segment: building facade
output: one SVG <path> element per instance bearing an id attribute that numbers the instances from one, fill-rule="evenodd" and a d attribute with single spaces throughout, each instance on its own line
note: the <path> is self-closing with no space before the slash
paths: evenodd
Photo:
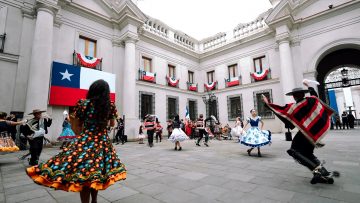
<path id="1" fill-rule="evenodd" d="M 228 122 L 231 126 L 237 116 L 244 118 L 250 115 L 249 111 L 255 107 L 264 119 L 266 129 L 279 133 L 284 130 L 280 121 L 264 107 L 259 98 L 264 93 L 272 102 L 281 104 L 292 100 L 283 94 L 300 85 L 304 78 L 317 80 L 321 83 L 319 91 L 324 93 L 324 78 L 333 70 L 344 64 L 359 68 L 360 32 L 360 0 L 335 0 L 330 2 L 318 0 L 271 0 L 273 7 L 251 22 L 238 24 L 231 32 L 223 32 L 202 40 L 198 40 L 145 14 L 131 0 L 0 0 L 0 37 L 3 47 L 0 51 L 0 80 L 2 84 L 0 88 L 0 110 L 6 112 L 15 111 L 22 112 L 26 115 L 34 109 L 44 109 L 55 119 L 49 135 L 50 139 L 55 140 L 60 132 L 63 118 L 62 112 L 70 107 L 48 105 L 49 86 L 51 66 L 54 61 L 67 64 L 74 64 L 74 52 L 102 59 L 100 70 L 116 74 L 116 102 L 120 115 L 126 115 L 126 133 L 130 139 L 136 138 L 138 127 L 143 116 L 148 113 L 157 115 L 162 123 L 176 114 L 185 117 L 185 110 L 188 106 L 192 118 L 196 118 L 199 114 L 214 115 L 224 124 Z M 339 65 L 331 61 L 331 54 L 342 56 Z M 209 101 L 209 93 L 214 94 Z"/>

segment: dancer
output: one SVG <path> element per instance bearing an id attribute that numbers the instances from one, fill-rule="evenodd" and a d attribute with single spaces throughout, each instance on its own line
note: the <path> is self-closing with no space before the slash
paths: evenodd
<path id="1" fill-rule="evenodd" d="M 47 128 L 51 126 L 52 122 L 52 119 L 46 114 L 43 115 L 41 114 L 47 111 L 42 111 L 38 109 L 36 109 L 31 113 L 28 115 L 33 115 L 34 117 L 26 122 L 26 125 L 21 126 L 20 131 L 26 136 L 29 141 L 30 147 L 30 153 L 31 157 L 29 161 L 29 165 L 33 166 L 37 165 L 43 148 L 44 135 L 48 133 L 48 132 Z"/>
<path id="2" fill-rule="evenodd" d="M 241 138 L 241 142 L 240 143 L 247 146 L 250 146 L 251 148 L 247 150 L 248 155 L 251 156 L 251 151 L 255 148 L 259 149 L 258 150 L 258 157 L 261 157 L 260 147 L 271 143 L 271 135 L 270 131 L 264 130 L 262 130 L 264 125 L 263 121 L 262 121 L 260 116 L 257 116 L 257 113 L 255 109 L 251 109 L 253 110 L 250 110 L 251 115 L 252 116 L 247 118 L 244 128 L 244 130 L 249 123 L 251 127 L 247 130 L 245 135 Z M 259 122 L 261 123 L 261 127 L 259 129 Z"/>
<path id="3" fill-rule="evenodd" d="M 59 137 L 58 136 L 58 141 L 62 141 L 63 142 L 60 148 L 61 149 L 62 149 L 70 143 L 76 136 L 72 129 L 71 130 L 70 118 L 67 112 L 65 110 L 64 113 L 65 118 L 62 125 L 63 129 Z"/>
<path id="4" fill-rule="evenodd" d="M 307 82 L 303 82 L 304 85 L 308 87 L 308 89 L 296 88 L 285 95 L 292 96 L 296 103 L 292 103 L 281 106 L 269 103 L 268 99 L 263 95 L 263 100 L 270 109 L 288 126 L 292 129 L 297 127 L 299 130 L 294 137 L 290 149 L 286 152 L 301 164 L 308 168 L 313 173 L 313 177 L 310 182 L 311 184 L 322 183 L 327 183 L 332 184 L 334 181 L 332 177 L 340 174 L 337 172 L 329 173 L 314 154 L 314 149 L 319 143 L 329 129 L 331 116 L 335 112 L 318 98 L 317 99 L 317 94 L 313 88 L 308 86 Z M 305 93 L 310 93 L 311 97 L 305 97 Z"/>
<path id="5" fill-rule="evenodd" d="M 155 127 L 156 135 L 156 142 L 157 144 L 159 139 L 161 143 L 162 139 L 162 132 L 163 128 L 157 118 L 156 120 L 156 129 Z"/>
<path id="6" fill-rule="evenodd" d="M 209 134 L 208 134 L 205 129 L 206 125 L 205 127 L 205 122 L 203 118 L 203 114 L 200 114 L 199 117 L 196 122 L 196 126 L 198 130 L 199 134 L 199 137 L 197 141 L 196 142 L 196 146 L 200 146 L 200 142 L 203 137 L 204 135 L 205 137 L 205 146 L 209 147 L 208 142 L 209 138 Z"/>
<path id="7" fill-rule="evenodd" d="M 139 130 L 139 135 L 138 136 L 139 140 L 139 144 L 144 144 L 145 134 L 143 132 L 143 127 L 144 129 L 143 125 L 140 125 Z"/>
<path id="8" fill-rule="evenodd" d="M 125 142 L 124 133 L 124 122 L 122 118 L 118 118 L 117 121 L 117 132 L 115 137 L 116 143 L 117 146 L 119 144 L 119 140 L 120 140 L 123 146 Z"/>
<path id="9" fill-rule="evenodd" d="M 23 121 L 16 122 L 7 120 L 6 119 L 7 114 L 4 112 L 0 112 L 0 151 L 3 152 L 9 152 L 18 151 L 19 149 L 16 145 L 10 134 L 8 132 L 9 127 L 10 127 L 23 124 Z"/>
<path id="10" fill-rule="evenodd" d="M 110 101 L 110 92 L 108 83 L 103 80 L 96 80 L 90 87 L 85 100 L 79 100 L 75 108 L 75 118 L 79 120 L 83 124 L 84 128 L 81 134 L 76 137 L 69 147 L 65 148 L 58 154 L 51 158 L 46 162 L 26 169 L 27 174 L 38 184 L 60 190 L 76 192 L 80 192 L 80 198 L 82 203 L 89 203 L 91 194 L 91 202 L 97 202 L 97 198 L 98 190 L 104 190 L 117 181 L 126 179 L 126 173 L 125 166 L 121 163 L 115 150 L 107 133 L 107 127 L 108 123 L 114 127 L 117 116 L 117 112 L 115 104 Z"/>
<path id="11" fill-rule="evenodd" d="M 153 116 L 149 115 L 146 115 L 144 119 L 144 126 L 147 131 L 148 141 L 149 146 L 150 148 L 154 146 L 153 143 L 153 138 L 155 130 L 156 123 Z"/>
<path id="12" fill-rule="evenodd" d="M 173 127 L 172 121 L 170 118 L 167 122 L 167 126 L 168 138 L 169 140 L 171 133 L 172 135 Z"/>
<path id="13" fill-rule="evenodd" d="M 238 142 L 242 141 L 241 140 L 241 135 L 243 132 L 243 126 L 244 128 L 243 122 L 242 122 L 240 117 L 237 117 L 236 119 L 234 128 L 231 128 L 231 137 L 236 137 L 238 138 Z"/>
<path id="14" fill-rule="evenodd" d="M 171 142 L 175 143 L 175 147 L 174 150 L 176 150 L 181 151 L 182 149 L 180 142 L 184 141 L 184 140 L 188 139 L 188 137 L 180 127 L 181 123 L 181 122 L 178 115 L 176 115 L 173 122 L 173 130 L 171 135 L 169 139 Z"/>

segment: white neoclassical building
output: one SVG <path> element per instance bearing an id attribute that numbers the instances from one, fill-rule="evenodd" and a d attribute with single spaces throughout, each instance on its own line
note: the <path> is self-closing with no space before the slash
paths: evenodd
<path id="1" fill-rule="evenodd" d="M 22 112 L 26 115 L 34 109 L 46 109 L 54 120 L 49 136 L 54 141 L 61 130 L 64 110 L 69 110 L 68 106 L 49 105 L 49 89 L 51 69 L 53 62 L 73 65 L 77 65 L 76 53 L 102 59 L 97 68 L 116 75 L 116 102 L 120 115 L 126 115 L 126 133 L 130 139 L 135 138 L 141 117 L 148 113 L 156 114 L 163 123 L 176 113 L 183 117 L 187 106 L 193 119 L 201 113 L 208 115 L 213 114 L 223 123 L 233 124 L 235 117 L 247 117 L 251 109 L 256 108 L 264 120 L 266 127 L 274 132 L 283 131 L 283 124 L 270 112 L 264 108 L 259 98 L 261 94 L 265 94 L 275 103 L 284 103 L 292 100 L 283 94 L 300 85 L 304 78 L 320 81 L 319 92 L 321 97 L 325 99 L 326 86 L 324 82 L 327 75 L 334 70 L 344 66 L 360 68 L 360 0 L 270 0 L 273 7 L 250 22 L 238 24 L 231 32 L 222 32 L 202 40 L 196 39 L 145 14 L 131 0 L 0 0 L 0 110 Z M 354 89 L 353 97 L 359 100 L 359 90 Z"/>

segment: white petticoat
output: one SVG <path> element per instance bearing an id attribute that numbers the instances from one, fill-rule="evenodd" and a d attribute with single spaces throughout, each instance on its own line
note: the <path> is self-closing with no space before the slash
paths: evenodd
<path id="1" fill-rule="evenodd" d="M 238 137 L 239 139 L 240 140 L 243 133 L 244 133 L 242 128 L 240 127 L 242 126 L 238 126 L 236 127 L 231 129 L 231 136 L 234 137 Z"/>
<path id="2" fill-rule="evenodd" d="M 174 143 L 174 142 L 178 141 L 181 142 L 185 140 L 189 139 L 187 135 L 180 129 L 179 128 L 175 128 L 172 132 L 172 133 L 169 138 L 168 140 Z"/>
<path id="3" fill-rule="evenodd" d="M 145 139 L 145 134 L 141 133 L 143 134 L 139 134 L 138 137 L 140 139 Z"/>

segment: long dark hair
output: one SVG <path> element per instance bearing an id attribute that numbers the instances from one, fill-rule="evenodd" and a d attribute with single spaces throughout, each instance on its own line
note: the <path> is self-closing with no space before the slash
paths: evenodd
<path id="1" fill-rule="evenodd" d="M 109 86 L 107 82 L 101 79 L 92 83 L 87 94 L 87 99 L 89 99 L 93 104 L 95 109 L 96 115 L 97 120 L 102 121 L 107 121 L 108 118 L 110 113 L 110 90 Z"/>

